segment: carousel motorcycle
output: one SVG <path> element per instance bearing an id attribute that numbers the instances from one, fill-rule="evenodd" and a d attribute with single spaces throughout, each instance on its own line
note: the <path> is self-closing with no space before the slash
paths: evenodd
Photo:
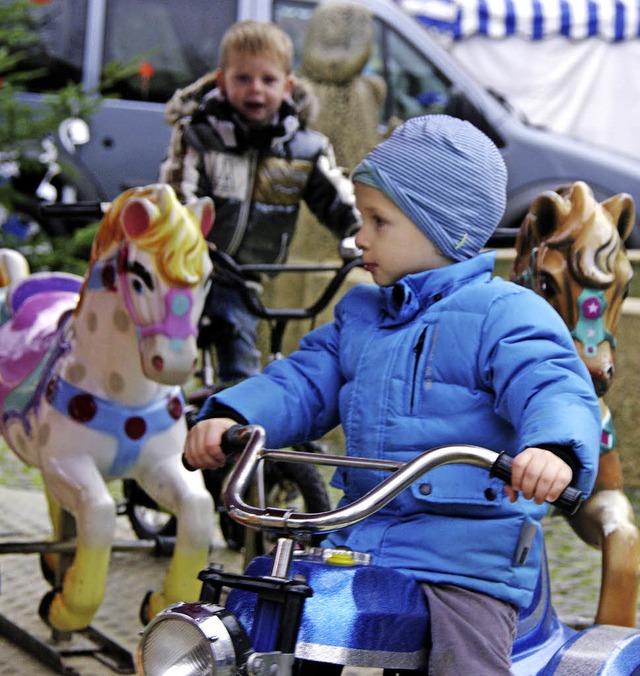
<path id="1" fill-rule="evenodd" d="M 372 515 L 428 471 L 447 464 L 464 463 L 483 468 L 506 483 L 510 481 L 511 457 L 477 446 L 449 446 L 432 449 L 406 463 L 339 456 L 319 456 L 264 449 L 265 431 L 256 425 L 228 430 L 225 447 L 237 450 L 238 439 L 247 444 L 228 482 L 224 500 L 230 515 L 244 526 L 264 529 L 278 535 L 274 554 L 254 559 L 243 574 L 228 573 L 215 566 L 200 572 L 203 588 L 199 602 L 173 604 L 158 614 L 143 631 L 137 657 L 139 673 L 149 676 L 174 673 L 190 676 L 209 674 L 251 676 L 340 673 L 343 666 L 382 668 L 385 674 L 425 673 L 428 656 L 429 611 L 418 583 L 402 573 L 370 563 L 368 555 L 351 551 L 314 548 L 302 552 L 296 545 L 303 536 L 313 533 L 326 533 L 352 525 Z M 512 672 L 517 676 L 561 674 L 624 676 L 640 673 L 640 630 L 608 625 L 596 625 L 580 631 L 561 623 L 552 606 L 547 566 L 544 561 L 530 608 L 521 611 L 512 654 Z M 391 471 L 390 475 L 361 499 L 327 513 L 309 514 L 273 508 L 259 509 L 246 503 L 243 497 L 259 464 L 270 461 L 305 462 Z M 583 499 L 579 492 L 569 487 L 555 504 L 569 513 L 575 512 Z M 223 590 L 230 590 L 223 605 Z"/>

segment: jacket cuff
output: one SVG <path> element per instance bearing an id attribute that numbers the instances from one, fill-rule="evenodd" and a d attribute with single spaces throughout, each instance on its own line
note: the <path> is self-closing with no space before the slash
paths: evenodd
<path id="1" fill-rule="evenodd" d="M 536 444 L 538 447 L 551 452 L 565 462 L 571 468 L 573 475 L 573 479 L 571 483 L 574 484 L 576 480 L 578 472 L 581 467 L 581 465 L 571 446 L 556 444 L 539 443 L 541 444 Z"/>
<path id="2" fill-rule="evenodd" d="M 241 425 L 245 425 L 250 424 L 248 420 L 234 409 L 218 402 L 212 397 L 206 401 L 196 419 L 197 422 L 208 419 L 215 418 L 228 418 L 232 419 Z"/>

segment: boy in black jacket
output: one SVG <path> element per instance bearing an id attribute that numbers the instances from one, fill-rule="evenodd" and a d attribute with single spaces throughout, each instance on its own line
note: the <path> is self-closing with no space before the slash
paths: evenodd
<path id="1" fill-rule="evenodd" d="M 226 33 L 221 45 L 220 68 L 216 75 L 218 87 L 208 93 L 194 113 L 179 120 L 174 126 L 168 156 L 161 167 L 160 181 L 171 184 L 183 201 L 207 195 L 214 199 L 216 218 L 210 237 L 214 244 L 241 264 L 280 263 L 286 261 L 302 199 L 323 224 L 340 238 L 355 234 L 360 219 L 355 209 L 352 185 L 336 165 L 331 144 L 325 136 L 302 125 L 292 98 L 294 83 L 292 76 L 293 46 L 287 34 L 273 23 L 247 20 L 233 25 Z M 204 312 L 220 330 L 217 346 L 219 384 L 229 384 L 260 371 L 260 354 L 255 345 L 257 320 L 245 307 L 237 289 L 213 283 Z"/>

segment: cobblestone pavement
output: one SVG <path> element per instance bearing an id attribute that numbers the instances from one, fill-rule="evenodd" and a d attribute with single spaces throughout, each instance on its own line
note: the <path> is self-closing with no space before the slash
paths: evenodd
<path id="1" fill-rule="evenodd" d="M 546 517 L 548 548 L 554 603 L 560 618 L 571 623 L 590 623 L 595 611 L 600 574 L 600 554 L 579 542 L 562 517 Z M 146 590 L 159 587 L 168 559 L 155 557 L 144 551 L 118 551 L 113 554 L 106 597 L 92 625 L 133 654 L 137 644 L 140 627 L 138 616 L 140 603 Z M 48 587 L 41 576 L 38 554 L 4 554 L 0 559 L 0 614 L 20 626 L 45 643 L 52 639 L 50 632 L 37 617 L 37 605 Z M 0 486 L 0 543 L 46 539 L 49 533 L 45 501 L 41 490 Z M 22 676 L 53 673 L 48 668 L 5 638 L 0 637 L 0 676 Z M 104 676 L 115 673 L 94 658 L 75 655 L 64 660 L 81 676 Z M 211 560 L 224 563 L 226 570 L 239 570 L 242 557 L 223 547 L 221 536 L 217 533 Z M 125 517 L 119 517 L 117 539 L 131 542 L 135 541 Z M 374 669 L 351 669 L 344 673 L 349 676 L 373 676 L 381 672 Z M 77 651 L 84 646 L 76 640 L 73 644 L 61 644 L 61 648 Z"/>

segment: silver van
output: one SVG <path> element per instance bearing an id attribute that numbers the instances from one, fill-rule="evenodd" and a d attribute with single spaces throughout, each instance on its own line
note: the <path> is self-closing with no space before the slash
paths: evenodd
<path id="1" fill-rule="evenodd" d="M 217 65 L 218 46 L 223 33 L 232 22 L 246 18 L 275 21 L 290 34 L 299 52 L 302 46 L 306 24 L 318 0 L 50 0 L 33 8 L 48 15 L 42 31 L 45 48 L 38 61 L 47 68 L 48 76 L 40 84 L 49 88 L 69 81 L 82 82 L 91 90 L 99 86 L 103 66 L 114 60 L 136 63 L 138 73 L 105 92 L 119 97 L 106 100 L 91 122 L 91 140 L 73 156 L 80 198 L 110 200 L 126 188 L 155 181 L 168 143 L 170 131 L 164 120 L 164 104 L 178 88 L 183 87 Z M 384 77 L 389 89 L 380 124 L 395 116 L 405 119 L 426 113 L 443 112 L 470 120 L 491 137 L 501 149 L 509 172 L 507 211 L 493 243 L 508 242 L 534 196 L 541 191 L 580 179 L 589 183 L 600 200 L 619 192 L 629 192 L 640 206 L 640 162 L 527 124 L 504 102 L 475 82 L 418 22 L 391 0 L 352 0 L 368 6 L 375 20 L 375 48 L 368 68 Z M 640 247 L 640 229 L 636 229 L 629 246 Z M 29 99 L 38 101 L 37 82 Z"/>

